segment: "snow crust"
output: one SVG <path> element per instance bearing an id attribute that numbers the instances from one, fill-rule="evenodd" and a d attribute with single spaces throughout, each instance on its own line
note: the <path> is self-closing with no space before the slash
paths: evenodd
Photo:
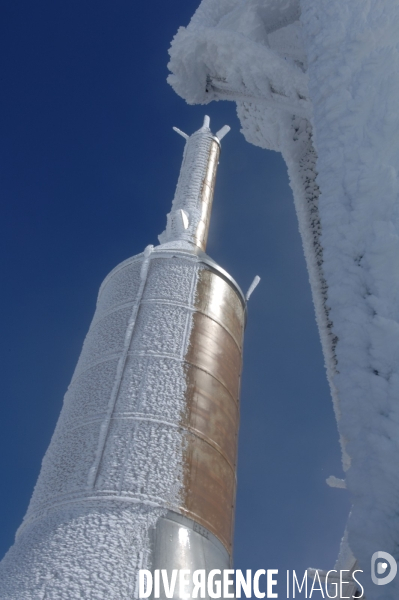
<path id="1" fill-rule="evenodd" d="M 371 554 L 384 549 L 399 560 L 399 479 L 397 467 L 399 463 L 399 188 L 398 176 L 399 156 L 399 6 L 396 0 L 317 0 L 262 0 L 203 0 L 187 28 L 180 28 L 172 43 L 169 83 L 188 103 L 206 103 L 212 100 L 229 99 L 235 101 L 245 139 L 261 147 L 281 151 L 287 163 L 304 248 L 334 405 L 343 447 L 343 462 L 353 505 L 341 551 L 340 564 L 359 562 L 359 567 L 369 574 Z M 386 586 L 367 585 L 366 598 L 398 598 L 399 578 Z"/>
<path id="2" fill-rule="evenodd" d="M 189 104 L 198 103 L 204 104 L 216 99 L 224 98 L 249 100 L 254 99 L 265 107 L 273 109 L 276 101 L 290 113 L 294 109 L 303 116 L 310 115 L 310 104 L 307 98 L 307 79 L 304 73 L 306 58 L 298 38 L 298 10 L 297 2 L 286 2 L 288 8 L 283 19 L 285 35 L 291 42 L 285 53 L 276 51 L 280 38 L 275 32 L 278 22 L 277 1 L 269 2 L 275 21 L 267 20 L 267 2 L 215 2 L 204 0 L 187 28 L 180 28 L 172 43 L 168 81 L 177 93 L 185 98 Z M 274 122 L 269 132 L 270 144 L 278 150 L 278 123 Z"/>
<path id="3" fill-rule="evenodd" d="M 398 560 L 399 521 L 398 517 L 399 481 L 397 467 L 399 460 L 399 190 L 398 172 L 399 160 L 398 132 L 399 128 L 399 5 L 391 0 L 365 2 L 354 0 L 349 4 L 322 0 L 316 5 L 308 0 L 302 0 L 304 33 L 309 63 L 309 87 L 314 109 L 315 139 L 318 156 L 318 182 L 322 191 L 320 210 L 324 256 L 323 268 L 328 285 L 328 300 L 337 340 L 338 374 L 333 378 L 341 399 L 340 429 L 352 460 L 346 479 L 354 504 L 348 525 L 348 543 L 361 566 L 367 569 L 372 553 L 380 549 L 389 552 Z M 382 591 L 370 585 L 366 592 L 367 598 L 398 598 L 399 581 L 395 580 Z"/>
<path id="4" fill-rule="evenodd" d="M 210 119 L 206 117 L 206 122 L 203 127 L 187 138 L 184 150 L 182 164 L 174 197 L 171 211 L 167 216 L 167 225 L 165 231 L 158 236 L 161 244 L 177 240 L 195 243 L 195 235 L 202 216 L 201 209 L 201 198 L 204 180 L 206 175 L 211 145 L 215 138 L 208 125 Z"/>
<path id="5" fill-rule="evenodd" d="M 183 359 L 187 351 L 192 323 L 192 309 L 200 265 L 195 255 L 186 253 L 183 257 L 160 246 L 124 262 L 111 272 L 100 289 L 96 311 L 65 399 L 63 408 L 48 450 L 43 460 L 41 472 L 28 509 L 13 546 L 0 564 L 0 597 L 4 600 L 67 600 L 85 598 L 115 600 L 137 597 L 137 569 L 151 567 L 150 533 L 159 517 L 171 509 L 178 512 L 181 501 L 183 470 L 184 433 L 180 425 L 185 409 L 186 374 Z"/>

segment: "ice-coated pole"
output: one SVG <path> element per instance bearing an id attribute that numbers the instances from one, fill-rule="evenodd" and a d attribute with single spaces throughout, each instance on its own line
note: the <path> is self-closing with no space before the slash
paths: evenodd
<path id="1" fill-rule="evenodd" d="M 220 141 L 229 131 L 230 127 L 226 125 L 215 134 L 210 131 L 210 116 L 205 116 L 203 125 L 200 129 L 190 136 L 175 127 L 173 129 L 186 140 L 182 164 L 171 211 L 167 216 L 167 225 L 165 231 L 158 237 L 161 243 L 176 241 L 184 241 L 189 242 L 205 251 L 207 242 L 217 169 L 221 147 Z"/>

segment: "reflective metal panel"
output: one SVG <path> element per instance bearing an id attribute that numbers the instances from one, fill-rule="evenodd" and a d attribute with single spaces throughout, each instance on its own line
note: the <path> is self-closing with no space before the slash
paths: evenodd
<path id="1" fill-rule="evenodd" d="M 236 463 L 239 410 L 238 401 L 229 392 L 223 384 L 203 370 L 188 364 L 187 373 L 187 415 L 184 422 L 191 432 L 202 438 L 222 454 L 230 465 L 233 471 Z"/>
<path id="2" fill-rule="evenodd" d="M 243 305 L 235 289 L 216 272 L 203 268 L 198 279 L 190 342 L 185 358 L 187 373 L 187 411 L 182 420 L 182 425 L 187 431 L 185 455 L 184 484 L 184 497 L 180 511 L 208 529 L 221 541 L 228 551 L 232 553 L 236 480 L 236 464 L 239 411 L 238 405 L 242 357 L 242 340 L 245 316 Z"/>
<path id="3" fill-rule="evenodd" d="M 207 242 L 212 206 L 215 185 L 217 168 L 220 154 L 220 146 L 216 139 L 213 139 L 210 144 L 207 167 L 203 182 L 200 200 L 201 219 L 200 220 L 197 227 L 194 238 L 194 243 L 204 251 L 205 251 Z"/>
<path id="4" fill-rule="evenodd" d="M 219 380 L 228 390 L 234 398 L 238 399 L 241 368 L 241 352 L 235 341 L 228 331 L 221 325 L 206 315 L 199 313 L 194 313 L 192 331 L 190 340 L 191 342 L 186 357 L 187 361 L 201 368 L 212 376 Z"/>
<path id="5" fill-rule="evenodd" d="M 216 273 L 208 269 L 202 269 L 199 275 L 195 304 L 198 311 L 205 313 L 214 320 L 221 324 L 230 334 L 240 349 L 242 348 L 243 332 L 245 322 L 242 302 L 233 286 L 226 281 Z"/>
<path id="6" fill-rule="evenodd" d="M 222 542 L 230 554 L 232 554 L 232 541 L 234 522 L 234 514 L 236 485 L 235 468 L 233 471 L 231 466 L 217 450 L 198 436 L 190 433 L 187 442 L 186 456 L 187 466 L 185 481 L 186 496 L 184 500 L 184 504 L 181 508 L 182 513 L 192 518 L 215 534 Z"/>
<path id="7" fill-rule="evenodd" d="M 207 573 L 212 569 L 224 570 L 230 568 L 231 563 L 229 555 L 224 547 L 212 533 L 192 520 L 169 510 L 167 515 L 159 519 L 153 534 L 153 572 L 157 569 L 166 569 L 168 573 L 168 580 L 170 581 L 173 569 L 186 569 L 191 571 L 190 576 L 196 569 L 205 569 Z M 172 598 L 177 600 L 183 597 L 178 579 Z M 161 579 L 160 596 L 162 600 L 166 598 Z M 184 588 L 184 592 L 191 594 L 192 590 L 192 584 Z M 209 599 L 207 591 L 204 598 Z"/>

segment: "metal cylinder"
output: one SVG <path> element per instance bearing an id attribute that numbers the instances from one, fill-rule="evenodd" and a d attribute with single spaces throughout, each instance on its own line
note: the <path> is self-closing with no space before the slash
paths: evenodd
<path id="1" fill-rule="evenodd" d="M 175 241 L 184 241 L 192 244 L 201 250 L 205 252 L 207 242 L 216 178 L 217 169 L 220 155 L 220 141 L 210 130 L 207 124 L 187 138 L 180 174 L 172 204 L 172 210 L 167 216 L 167 225 L 165 231 L 158 237 L 161 244 Z"/>
<path id="2" fill-rule="evenodd" d="M 183 568 L 196 569 L 229 568 L 231 560 L 236 480 L 235 476 L 239 409 L 238 405 L 245 312 L 245 300 L 237 284 L 205 254 L 159 246 L 124 262 L 112 271 L 101 286 L 95 314 L 70 386 L 28 510 L 13 547 L 2 562 L 4 599 L 18 600 L 32 593 L 43 594 L 50 600 L 67 600 L 78 593 L 89 598 L 102 596 L 114 599 L 134 597 L 139 568 Z"/>
<path id="3" fill-rule="evenodd" d="M 212 138 L 209 142 L 208 154 L 207 159 L 200 197 L 200 219 L 196 227 L 194 234 L 194 242 L 201 250 L 205 252 L 207 243 L 212 207 L 215 186 L 216 180 L 216 176 L 220 153 L 220 143 L 216 138 Z"/>
<path id="4" fill-rule="evenodd" d="M 206 569 L 226 569 L 231 565 L 236 483 L 237 440 L 239 420 L 239 395 L 246 302 L 236 282 L 205 254 L 221 141 L 209 130 L 209 117 L 205 117 L 203 127 L 191 136 L 183 135 L 187 141 L 175 196 L 165 231 L 159 236 L 161 247 L 148 246 L 144 252 L 120 264 L 107 276 L 100 289 L 96 310 L 71 382 L 26 515 L 12 547 L 0 565 L 1 593 L 5 600 L 40 597 L 50 600 L 69 600 L 73 597 L 120 599 L 138 597 L 138 576 L 140 569 Z M 186 597 L 176 589 L 172 598 Z M 226 126 L 217 135 L 226 134 Z"/>
<path id="5" fill-rule="evenodd" d="M 232 548 L 236 479 L 237 440 L 239 420 L 239 393 L 242 357 L 242 346 L 244 322 L 244 306 L 235 288 L 217 272 L 204 265 L 199 273 L 193 310 L 193 322 L 188 349 L 185 356 L 187 385 L 186 398 L 187 410 L 182 419 L 182 426 L 187 430 L 187 443 L 185 451 L 184 496 L 181 512 L 205 527 L 219 538 L 231 555 Z"/>

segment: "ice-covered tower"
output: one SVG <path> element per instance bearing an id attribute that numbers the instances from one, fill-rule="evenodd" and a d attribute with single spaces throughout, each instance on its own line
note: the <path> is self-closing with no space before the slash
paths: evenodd
<path id="1" fill-rule="evenodd" d="M 189 136 L 178 130 L 186 139 L 183 162 L 172 208 L 165 232 L 160 236 L 161 246 L 148 246 L 144 252 L 121 263 L 106 278 L 99 291 L 97 307 L 74 374 L 30 504 L 14 544 L 0 565 L 0 597 L 4 600 L 69 600 L 77 598 L 119 600 L 138 597 L 137 574 L 139 568 L 229 568 L 231 559 L 236 479 L 236 457 L 239 410 L 238 406 L 246 300 L 235 281 L 204 253 L 221 140 L 228 127 L 212 135 L 207 116 L 201 129 Z"/>

